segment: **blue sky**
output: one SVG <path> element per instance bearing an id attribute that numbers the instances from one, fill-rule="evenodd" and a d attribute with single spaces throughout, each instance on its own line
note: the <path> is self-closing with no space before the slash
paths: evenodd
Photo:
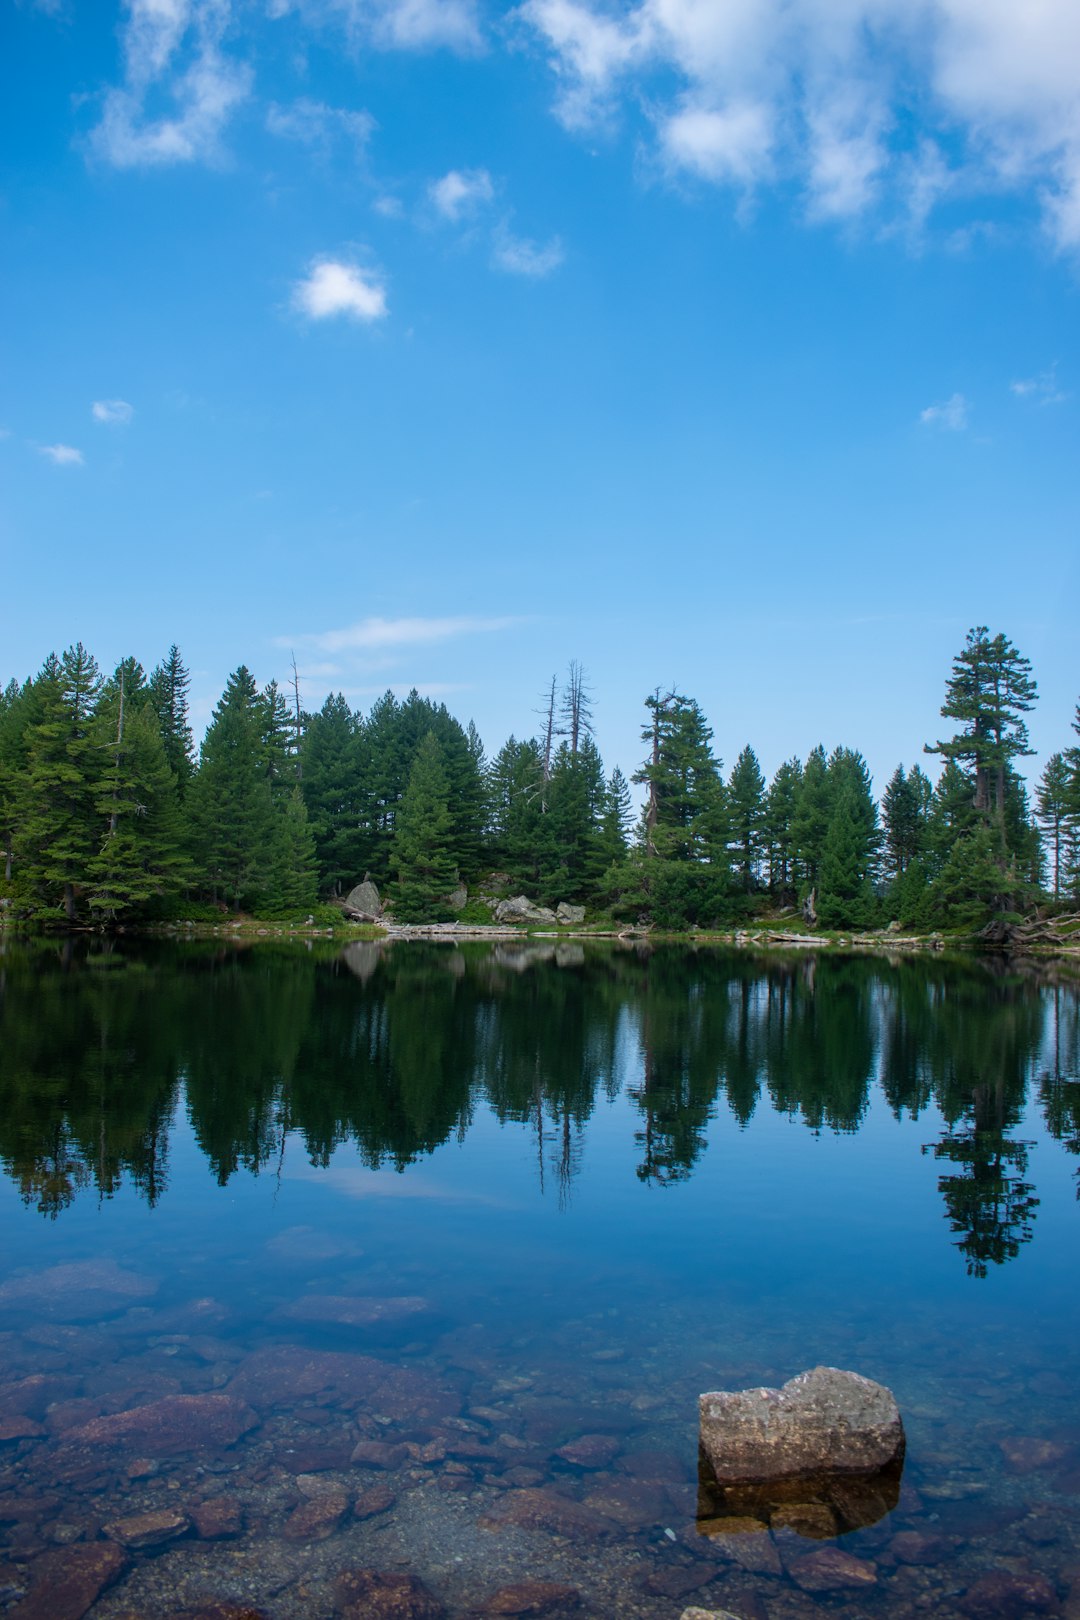
<path id="1" fill-rule="evenodd" d="M 635 767 L 646 692 L 674 685 L 703 704 L 726 767 L 750 740 L 767 772 L 820 741 L 862 748 L 878 785 L 934 736 L 949 662 L 972 624 L 1004 630 L 1032 660 L 1043 696 L 1030 726 L 1038 758 L 1067 743 L 1079 690 L 1080 8 L 1064 0 L 537 0 L 496 8 L 471 0 L 16 0 L 0 21 L 3 90 L 0 679 L 33 673 L 49 651 L 81 637 L 107 666 L 131 651 L 150 667 L 175 639 L 192 669 L 194 718 L 203 725 L 233 666 L 284 679 L 294 650 L 309 707 L 337 688 L 365 709 L 384 688 L 417 685 L 477 722 L 489 750 L 534 728 L 542 688 L 575 657 L 586 666 L 605 761 Z"/>

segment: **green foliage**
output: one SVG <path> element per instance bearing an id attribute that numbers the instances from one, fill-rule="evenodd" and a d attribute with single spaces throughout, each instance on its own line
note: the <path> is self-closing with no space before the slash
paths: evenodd
<path id="1" fill-rule="evenodd" d="M 761 859 L 764 851 L 766 818 L 765 783 L 756 755 L 748 744 L 741 752 L 728 780 L 728 803 L 731 827 L 734 875 L 746 894 L 750 894 L 757 884 Z"/>
<path id="2" fill-rule="evenodd" d="M 454 913 L 446 901 L 459 878 L 454 853 L 454 828 L 450 805 L 450 782 L 439 741 L 431 731 L 424 738 L 417 753 L 397 817 L 391 862 L 397 881 L 391 898 L 394 915 L 403 922 L 423 922 L 452 920 Z"/>

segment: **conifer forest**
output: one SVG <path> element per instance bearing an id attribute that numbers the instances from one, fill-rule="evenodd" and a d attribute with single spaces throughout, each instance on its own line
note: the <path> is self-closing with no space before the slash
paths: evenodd
<path id="1" fill-rule="evenodd" d="M 1030 794 L 1020 764 L 1031 752 L 1025 718 L 1038 698 L 1030 663 L 1005 635 L 976 626 L 946 673 L 940 719 L 930 716 L 921 757 L 898 765 L 878 798 L 860 750 L 818 745 L 783 762 L 768 782 L 749 742 L 729 767 L 714 752 L 712 728 L 694 697 L 658 688 L 644 699 L 640 764 L 629 781 L 618 767 L 606 771 L 594 737 L 590 687 L 579 662 L 546 689 L 537 725 L 488 753 L 475 727 L 414 690 L 402 700 L 389 691 L 363 714 L 338 693 L 307 713 L 296 688 L 262 685 L 244 665 L 231 674 L 198 750 L 188 715 L 189 674 L 175 645 L 150 674 L 132 657 L 106 675 L 81 643 L 46 659 L 38 674 L 0 691 L 0 903 L 8 920 L 111 926 L 244 914 L 301 921 L 370 873 L 399 921 L 489 920 L 475 894 L 496 885 L 544 904 L 582 903 L 593 917 L 669 930 L 725 928 L 794 907 L 823 929 L 977 930 L 993 920 L 1080 902 L 1080 708 Z"/>

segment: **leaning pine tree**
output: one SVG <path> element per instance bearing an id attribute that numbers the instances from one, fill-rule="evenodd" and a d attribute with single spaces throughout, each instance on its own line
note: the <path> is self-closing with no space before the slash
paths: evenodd
<path id="1" fill-rule="evenodd" d="M 450 788 L 438 739 L 430 731 L 420 745 L 396 817 L 390 863 L 397 880 L 392 895 L 392 911 L 403 923 L 448 920 L 454 916 L 447 899 L 457 882 L 457 867 L 453 845 L 453 823 L 450 808 Z"/>

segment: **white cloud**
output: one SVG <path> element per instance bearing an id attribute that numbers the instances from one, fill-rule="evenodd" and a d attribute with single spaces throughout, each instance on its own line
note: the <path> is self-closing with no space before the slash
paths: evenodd
<path id="1" fill-rule="evenodd" d="M 326 653 L 365 652 L 435 643 L 466 635 L 494 632 L 510 628 L 520 622 L 516 617 L 484 618 L 462 616 L 437 618 L 407 617 L 392 619 L 372 617 L 345 628 L 276 639 L 275 644 L 281 647 L 308 646 Z"/>
<path id="2" fill-rule="evenodd" d="M 100 122 L 91 134 L 91 148 L 99 158 L 119 168 L 146 167 L 220 159 L 222 134 L 233 113 L 251 94 L 252 76 L 248 65 L 225 56 L 222 46 L 231 18 L 230 0 L 127 0 L 127 18 L 122 35 L 125 71 L 123 84 L 106 91 Z M 175 111 L 161 115 L 147 114 L 147 101 L 172 102 Z"/>
<path id="3" fill-rule="evenodd" d="M 957 392 L 944 402 L 926 407 L 920 413 L 919 420 L 924 425 L 954 432 L 963 431 L 968 425 L 969 406 L 964 394 Z"/>
<path id="4" fill-rule="evenodd" d="M 684 169 L 706 180 L 751 185 L 768 174 L 773 138 L 771 110 L 758 102 L 742 101 L 720 108 L 711 108 L 691 103 L 683 106 L 663 123 L 660 130 L 662 149 L 670 167 Z"/>
<path id="5" fill-rule="evenodd" d="M 404 216 L 404 207 L 400 199 L 391 195 L 382 195 L 373 202 L 372 207 L 380 216 L 390 219 L 398 219 Z"/>
<path id="6" fill-rule="evenodd" d="M 515 15 L 547 54 L 555 77 L 555 113 L 572 128 L 645 106 L 665 167 L 740 190 L 767 182 L 799 185 L 815 218 L 852 219 L 876 210 L 900 219 L 909 212 L 912 165 L 934 148 L 950 151 L 947 188 L 939 165 L 923 169 L 913 211 L 924 218 L 946 189 L 970 196 L 1015 193 L 1039 203 L 1046 228 L 1059 248 L 1080 248 L 1080 7 L 1075 0 L 524 0 Z"/>
<path id="7" fill-rule="evenodd" d="M 487 169 L 450 170 L 440 179 L 431 183 L 428 188 L 429 199 L 439 214 L 448 221 L 456 223 L 491 202 L 494 197 L 494 185 Z"/>
<path id="8" fill-rule="evenodd" d="M 1070 396 L 1067 392 L 1061 389 L 1057 381 L 1056 368 L 1053 367 L 1033 377 L 1016 380 L 1010 383 L 1010 390 L 1019 397 L 1028 399 L 1040 405 L 1048 405 L 1064 403 Z"/>
<path id="9" fill-rule="evenodd" d="M 565 255 L 560 239 L 556 237 L 544 244 L 515 236 L 503 225 L 494 234 L 492 261 L 496 268 L 508 273 L 536 279 L 548 276 L 562 265 Z"/>
<path id="10" fill-rule="evenodd" d="M 352 264 L 330 259 L 314 261 L 307 276 L 295 285 L 293 291 L 293 305 L 301 313 L 314 321 L 342 315 L 366 323 L 384 318 L 388 312 L 385 287 L 375 274 Z"/>
<path id="11" fill-rule="evenodd" d="M 84 456 L 81 450 L 61 443 L 39 447 L 40 453 L 53 462 L 56 466 L 81 466 L 85 464 Z"/>
<path id="12" fill-rule="evenodd" d="M 134 411 L 130 403 L 121 399 L 95 400 L 91 407 L 91 415 L 96 422 L 107 425 L 126 425 L 133 419 Z"/>
<path id="13" fill-rule="evenodd" d="M 344 139 L 354 150 L 357 156 L 362 155 L 376 125 L 373 116 L 364 110 L 356 111 L 334 107 L 308 98 L 301 98 L 288 105 L 271 103 L 266 113 L 266 126 L 269 132 L 283 139 L 291 140 L 323 152 L 328 152 L 338 138 Z"/>
<path id="14" fill-rule="evenodd" d="M 303 19 L 316 26 L 341 28 L 355 49 L 370 44 L 382 49 L 421 50 L 447 48 L 460 53 L 471 53 L 481 48 L 482 40 L 475 0 L 273 0 L 269 8 L 272 16 L 281 17 L 291 12 L 298 12 Z"/>

